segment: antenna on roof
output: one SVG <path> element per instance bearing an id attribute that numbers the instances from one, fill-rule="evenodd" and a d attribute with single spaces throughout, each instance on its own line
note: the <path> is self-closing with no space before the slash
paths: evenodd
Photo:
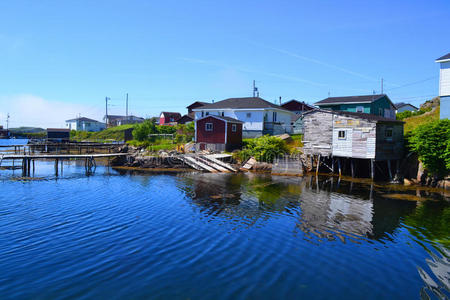
<path id="1" fill-rule="evenodd" d="M 10 115 L 11 114 L 7 113 L 7 118 L 6 123 L 7 125 L 6 129 L 9 129 L 9 123 Z"/>
<path id="2" fill-rule="evenodd" d="M 328 92 L 328 97 L 330 97 L 331 93 L 330 94 L 330 89 Z"/>
<path id="3" fill-rule="evenodd" d="M 259 93 L 258 89 L 255 84 L 255 80 L 253 80 L 253 97 L 259 97 Z"/>

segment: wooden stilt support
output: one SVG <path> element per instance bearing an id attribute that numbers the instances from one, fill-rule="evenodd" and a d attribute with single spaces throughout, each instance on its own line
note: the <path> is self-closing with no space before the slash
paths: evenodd
<path id="1" fill-rule="evenodd" d="M 331 169 L 333 175 L 335 172 L 335 165 L 334 158 L 332 155 L 331 160 Z"/>
<path id="2" fill-rule="evenodd" d="M 63 161 L 62 159 L 60 163 L 61 171 L 61 175 L 63 175 Z"/>
<path id="3" fill-rule="evenodd" d="M 30 177 L 31 175 L 31 159 L 27 159 L 27 172 L 28 170 L 27 176 Z"/>
<path id="4" fill-rule="evenodd" d="M 59 163 L 58 159 L 55 159 L 55 167 L 54 165 L 55 171 L 55 176 L 58 176 L 58 161 Z"/>
<path id="5" fill-rule="evenodd" d="M 342 174 L 341 163 L 341 158 L 338 158 L 338 168 L 339 176 L 340 178 Z"/>
<path id="6" fill-rule="evenodd" d="M 321 155 L 319 154 L 317 159 L 316 172 L 316 176 L 318 176 L 319 169 L 321 157 Z"/>
<path id="7" fill-rule="evenodd" d="M 374 180 L 375 174 L 375 165 L 374 167 L 375 162 L 374 159 L 372 159 L 370 160 L 371 168 L 371 179 Z"/>
<path id="8" fill-rule="evenodd" d="M 351 175 L 353 179 L 355 176 L 354 163 L 354 159 L 352 158 L 350 158 L 350 159 Z"/>
<path id="9" fill-rule="evenodd" d="M 33 177 L 35 173 L 35 161 L 34 158 L 32 162 L 33 168 Z"/>
<path id="10" fill-rule="evenodd" d="M 388 160 L 387 162 L 389 175 L 389 179 L 392 180 L 392 175 L 391 164 L 391 160 Z"/>

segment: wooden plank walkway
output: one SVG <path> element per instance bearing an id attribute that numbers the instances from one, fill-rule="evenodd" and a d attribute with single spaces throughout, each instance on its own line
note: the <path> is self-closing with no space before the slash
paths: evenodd
<path id="1" fill-rule="evenodd" d="M 104 158 L 108 157 L 125 156 L 129 154 L 125 153 L 114 153 L 108 154 L 110 153 L 106 154 L 24 154 L 26 155 L 20 154 L 10 154 L 12 155 L 6 154 L 0 154 L 0 159 L 4 159 L 2 160 L 9 159 L 64 159 L 91 158 Z"/>

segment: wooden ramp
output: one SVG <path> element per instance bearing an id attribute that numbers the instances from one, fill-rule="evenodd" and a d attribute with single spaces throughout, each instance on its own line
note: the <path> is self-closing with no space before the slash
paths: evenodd
<path id="1" fill-rule="evenodd" d="M 215 173 L 216 172 L 237 172 L 232 166 L 213 157 L 205 155 L 184 155 L 178 157 L 188 165 L 197 170 L 211 172 Z"/>

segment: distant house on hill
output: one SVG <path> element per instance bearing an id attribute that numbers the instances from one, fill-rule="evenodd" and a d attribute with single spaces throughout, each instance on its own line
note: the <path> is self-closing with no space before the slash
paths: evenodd
<path id="1" fill-rule="evenodd" d="M 435 60 L 438 63 L 440 63 L 440 76 L 439 85 L 440 107 L 440 119 L 450 118 L 450 53 L 449 53 Z"/>
<path id="2" fill-rule="evenodd" d="M 193 109 L 195 109 L 202 106 L 209 104 L 210 103 L 199 101 L 197 101 L 186 107 L 188 110 L 188 114 L 189 114 L 193 113 Z"/>
<path id="3" fill-rule="evenodd" d="M 106 128 L 106 124 L 95 120 L 84 117 L 79 117 L 74 119 L 66 120 L 66 128 L 73 130 L 95 132 L 104 130 Z"/>
<path id="4" fill-rule="evenodd" d="M 193 109 L 195 109 L 205 105 L 209 103 L 206 102 L 197 101 L 193 103 L 186 107 L 188 110 L 188 114 L 185 115 L 178 119 L 177 124 L 186 124 L 191 122 L 195 120 L 195 114 L 193 111 Z"/>
<path id="5" fill-rule="evenodd" d="M 400 102 L 395 104 L 396 109 L 396 113 L 400 113 L 406 111 L 418 111 L 419 109 L 419 108 L 413 105 L 408 103 Z"/>
<path id="6" fill-rule="evenodd" d="M 282 104 L 281 107 L 292 112 L 296 114 L 300 114 L 306 111 L 309 111 L 315 109 L 315 107 L 304 102 L 301 102 L 297 100 L 293 99 L 289 101 Z"/>
<path id="7" fill-rule="evenodd" d="M 286 133 L 292 133 L 291 118 L 293 113 L 282 107 L 258 97 L 246 97 L 242 98 L 231 98 L 216 102 L 207 104 L 193 109 L 195 113 L 195 121 L 210 115 L 227 117 L 238 120 L 243 122 L 243 138 L 251 138 L 261 136 L 265 134 L 276 135 Z"/>
<path id="8" fill-rule="evenodd" d="M 395 119 L 395 114 L 396 108 L 395 106 L 386 94 L 379 94 L 377 95 L 347 96 L 341 97 L 329 97 L 320 101 L 315 103 L 320 109 L 336 111 L 356 112 L 370 114 L 384 117 L 386 118 Z"/>
<path id="9" fill-rule="evenodd" d="M 176 125 L 176 122 L 181 118 L 181 114 L 177 112 L 161 112 L 159 120 L 159 125 Z"/>
<path id="10" fill-rule="evenodd" d="M 109 127 L 120 126 L 120 125 L 131 124 L 141 123 L 145 121 L 145 119 L 140 117 L 137 117 L 132 115 L 128 116 L 114 115 L 107 115 L 109 116 L 105 116 L 106 122 Z"/>
<path id="11" fill-rule="evenodd" d="M 191 122 L 194 121 L 194 117 L 196 116 L 190 116 L 191 115 L 188 115 L 190 114 L 182 116 L 179 120 L 178 118 L 177 124 L 186 124 Z"/>

